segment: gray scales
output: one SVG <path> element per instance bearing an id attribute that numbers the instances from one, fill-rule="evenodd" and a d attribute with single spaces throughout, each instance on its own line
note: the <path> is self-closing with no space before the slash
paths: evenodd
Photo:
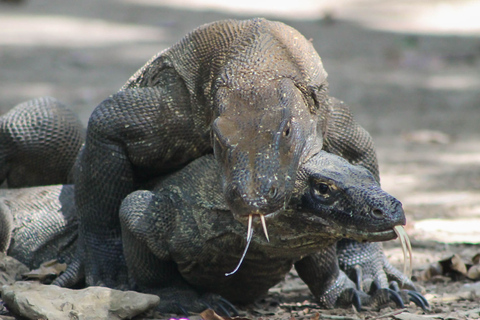
<path id="1" fill-rule="evenodd" d="M 148 176 L 165 174 L 214 149 L 222 173 L 220 184 L 226 200 L 236 218 L 244 217 L 245 213 L 268 214 L 285 207 L 285 199 L 294 188 L 292 177 L 300 164 L 309 160 L 320 148 L 340 155 L 353 163 L 363 164 L 378 178 L 376 159 L 371 138 L 353 119 L 348 109 L 342 102 L 327 96 L 327 85 L 320 59 L 309 43 L 296 31 L 282 24 L 258 19 L 244 22 L 231 21 L 214 23 L 195 30 L 177 45 L 155 57 L 131 79 L 121 91 L 105 101 L 97 108 L 90 119 L 86 146 L 81 154 L 76 179 L 77 193 L 76 197 L 82 223 L 77 254 L 70 269 L 60 281 L 63 285 L 74 284 L 86 263 L 87 284 L 107 270 L 106 279 L 112 280 L 112 287 L 127 279 L 121 250 L 120 225 L 118 215 L 111 205 L 119 207 L 122 199 L 130 192 L 148 183 Z M 104 259 L 96 260 L 82 254 L 86 250 L 92 254 L 101 245 L 108 244 L 106 248 L 113 264 L 104 264 Z M 109 195 L 108 211 L 89 210 L 99 195 Z M 259 58 L 273 57 L 277 54 L 284 67 L 280 72 L 267 63 L 276 62 Z M 92 212 L 103 212 L 103 220 L 98 223 L 93 221 Z M 245 63 L 254 56 L 260 59 L 249 68 Z M 173 145 L 159 145 L 158 135 L 164 138 Z M 283 31 L 293 34 L 289 42 L 282 38 Z M 213 43 L 222 46 L 216 50 L 206 48 Z M 345 248 L 362 246 L 357 243 L 346 243 Z M 265 177 L 274 177 L 277 182 L 263 181 Z M 238 136 L 232 128 L 247 135 Z M 122 183 L 116 185 L 115 178 L 119 178 Z M 89 182 L 93 178 L 98 179 L 97 183 Z"/>
<path id="2" fill-rule="evenodd" d="M 93 112 L 89 120 L 85 146 L 80 153 L 74 178 L 76 187 L 75 194 L 80 222 L 79 254 L 73 267 L 84 266 L 87 284 L 112 286 L 127 279 L 127 272 L 122 253 L 121 229 L 118 211 L 124 198 L 154 177 L 169 173 L 206 154 L 214 153 L 222 174 L 222 192 L 234 215 L 240 219 L 253 215 L 268 215 L 284 207 L 291 195 L 299 166 L 322 149 L 335 153 L 356 164 L 361 163 L 378 176 L 377 163 L 371 138 L 353 119 L 347 107 L 337 100 L 328 96 L 328 86 L 321 60 L 310 42 L 297 31 L 281 23 L 258 19 L 242 21 L 231 20 L 216 22 L 199 27 L 176 44 L 152 58 L 115 94 L 101 103 Z M 71 285 L 73 280 L 63 276 L 59 284 Z"/>
<path id="3" fill-rule="evenodd" d="M 364 253 L 352 255 L 337 249 L 336 242 L 346 237 L 360 241 L 380 241 L 394 238 L 393 226 L 404 224 L 405 219 L 400 202 L 382 190 L 369 171 L 362 167 L 352 165 L 340 157 L 322 151 L 301 166 L 289 207 L 266 218 L 271 232 L 270 242 L 265 240 L 257 224 L 250 249 L 243 264 L 236 274 L 226 278 L 225 272 L 232 270 L 239 259 L 245 245 L 246 226 L 235 219 L 223 198 L 220 185 L 221 175 L 217 163 L 211 154 L 196 160 L 181 170 L 158 181 L 152 191 L 135 191 L 124 200 L 120 212 L 126 261 L 129 267 L 130 280 L 128 284 L 118 284 L 138 291 L 158 294 L 161 298 L 160 311 L 167 312 L 201 311 L 211 304 L 219 311 L 229 306 L 222 296 L 235 303 L 252 302 L 265 294 L 269 288 L 280 282 L 294 265 L 322 307 L 346 306 L 352 304 L 371 306 L 386 304 L 392 298 L 392 292 L 382 288 L 367 296 L 339 267 L 339 261 L 343 261 L 343 271 L 361 266 L 365 277 L 385 285 L 386 279 L 402 282 L 413 289 L 413 285 L 404 275 L 389 264 L 380 247 L 374 244 L 363 244 Z M 0 244 L 12 256 L 31 267 L 38 266 L 42 261 L 58 258 L 70 263 L 74 250 L 74 242 L 78 236 L 72 185 L 49 186 L 3 190 L 0 194 L 0 218 L 13 221 L 10 242 Z M 401 291 L 399 297 L 393 296 L 401 304 L 413 292 Z M 422 299 L 417 295 L 413 295 L 413 299 Z"/>
<path id="4" fill-rule="evenodd" d="M 404 216 L 400 203 L 382 190 L 373 175 L 362 166 L 356 166 L 335 155 L 321 151 L 301 166 L 289 206 L 266 219 L 271 231 L 271 239 L 268 243 L 255 225 L 256 232 L 246 259 L 237 274 L 227 278 L 223 275 L 236 264 L 245 242 L 246 226 L 235 219 L 224 199 L 221 187 L 221 171 L 212 155 L 207 155 L 193 162 L 186 167 L 155 182 L 152 191 L 137 191 L 126 198 L 120 212 L 123 230 L 123 241 L 130 277 L 130 282 L 116 285 L 145 292 L 156 293 L 162 298 L 159 310 L 170 312 L 198 311 L 210 304 L 221 309 L 229 306 L 221 294 L 235 302 L 250 302 L 263 295 L 272 286 L 284 278 L 293 264 L 323 307 L 344 306 L 353 303 L 359 308 L 363 305 L 380 305 L 394 298 L 398 304 L 411 299 L 420 305 L 426 305 L 421 296 L 411 291 L 399 291 L 401 298 L 386 289 L 389 280 L 403 282 L 407 288 L 414 289 L 413 283 L 389 264 L 379 244 L 336 241 L 346 237 L 360 241 L 377 241 L 394 238 L 392 226 L 404 224 Z M 54 185 L 50 186 L 1 190 L 0 195 L 0 248 L 30 267 L 37 267 L 41 262 L 55 258 L 71 263 L 74 254 L 79 222 L 75 212 L 73 185 Z M 63 114 L 70 112 L 53 98 L 41 98 L 19 105 L 0 119 L 6 128 L 16 127 L 20 129 L 32 114 L 40 114 L 39 110 L 51 108 L 38 130 L 51 132 L 53 136 L 65 135 L 63 128 L 71 128 L 70 136 L 81 136 L 82 128 L 68 117 L 55 121 L 59 105 Z M 26 137 L 13 143 L 39 148 L 49 142 Z M 362 292 L 363 282 L 375 281 L 380 289 L 369 296 Z M 78 149 L 76 144 L 60 138 L 59 150 Z M 49 182 L 56 183 L 57 179 L 68 181 L 67 177 L 54 174 Z M 31 137 L 48 137 L 34 132 L 29 128 Z M 197 265 L 196 270 L 186 270 L 192 265 Z M 358 267 L 363 278 L 357 279 Z M 345 272 L 358 283 L 346 278 Z M 61 125 L 48 129 L 53 123 Z M 15 110 L 29 111 L 16 114 Z"/>

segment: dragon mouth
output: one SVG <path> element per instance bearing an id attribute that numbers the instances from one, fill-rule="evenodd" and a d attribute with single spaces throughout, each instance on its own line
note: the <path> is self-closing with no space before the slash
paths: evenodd
<path id="1" fill-rule="evenodd" d="M 352 239 L 361 242 L 375 242 L 392 240 L 396 238 L 398 234 L 393 230 L 401 225 L 404 224 L 404 221 L 398 221 L 390 223 L 381 227 L 371 227 L 370 230 L 359 228 L 358 226 L 350 224 L 345 224 L 339 221 L 316 215 L 308 214 L 309 213 L 301 214 L 296 213 L 295 219 L 300 220 L 307 225 L 315 227 L 316 225 L 322 233 L 327 233 L 334 237 Z"/>
<path id="2" fill-rule="evenodd" d="M 343 238 L 349 238 L 355 240 L 359 242 L 373 242 L 386 241 L 395 239 L 397 235 L 393 228 L 381 231 L 362 231 L 351 229 L 345 229 L 343 233 Z"/>
<path id="3" fill-rule="evenodd" d="M 349 234 L 350 236 L 348 237 L 360 242 L 371 242 L 384 241 L 391 240 L 397 237 L 399 238 L 401 244 L 404 260 L 404 268 L 403 273 L 410 279 L 413 267 L 413 257 L 411 244 L 408 236 L 403 226 L 401 225 L 397 225 L 392 228 L 384 231 L 372 232 L 361 232 L 350 230 Z M 407 265 L 407 260 L 409 260 L 408 268 Z M 406 257 L 408 252 L 408 258 Z"/>
<path id="4" fill-rule="evenodd" d="M 355 240 L 359 242 L 376 242 L 392 240 L 398 237 L 400 240 L 404 257 L 404 273 L 410 278 L 413 260 L 412 257 L 412 248 L 407 234 L 402 225 L 399 224 L 384 230 L 376 231 L 364 231 L 353 228 L 335 226 L 321 218 L 316 217 L 317 223 L 319 223 L 321 219 L 324 226 L 331 231 L 330 235 L 342 238 L 347 238 Z M 258 216 L 267 242 L 269 242 L 269 239 L 266 222 L 266 218 L 271 219 L 275 217 L 279 212 L 273 212 L 273 213 L 266 215 L 252 213 L 248 215 L 247 221 L 247 243 L 242 256 L 236 268 L 231 272 L 224 275 L 229 276 L 235 273 L 242 263 L 248 250 L 251 241 L 253 237 L 253 219 Z M 407 253 L 408 251 L 410 261 L 408 273 L 407 272 Z M 310 245 L 317 243 L 314 240 Z M 241 221 L 246 219 L 236 219 Z M 291 240 L 297 237 L 293 236 Z M 303 244 L 304 247 L 309 245 Z"/>

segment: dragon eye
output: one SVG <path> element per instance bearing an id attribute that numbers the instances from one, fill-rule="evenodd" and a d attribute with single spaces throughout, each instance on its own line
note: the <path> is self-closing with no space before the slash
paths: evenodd
<path id="1" fill-rule="evenodd" d="M 287 138 L 290 136 L 291 132 L 291 125 L 290 121 L 288 121 L 285 126 L 283 132 L 283 136 Z"/>
<path id="2" fill-rule="evenodd" d="M 315 190 L 318 194 L 325 195 L 330 191 L 330 188 L 328 184 L 324 183 L 319 183 L 315 185 Z"/>

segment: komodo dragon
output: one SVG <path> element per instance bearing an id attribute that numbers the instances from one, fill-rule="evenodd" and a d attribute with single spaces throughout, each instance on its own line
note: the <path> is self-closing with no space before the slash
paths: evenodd
<path id="1" fill-rule="evenodd" d="M 74 256 L 76 241 L 78 234 L 78 222 L 74 202 L 74 185 L 52 185 L 26 188 L 10 189 L 0 189 L 0 251 L 12 256 L 32 269 L 39 267 L 41 263 L 54 259 L 58 259 L 67 263 L 71 262 Z"/>
<path id="2" fill-rule="evenodd" d="M 321 151 L 301 166 L 289 206 L 266 218 L 271 230 L 270 242 L 255 234 L 244 262 L 236 274 L 225 278 L 225 272 L 233 268 L 243 249 L 247 226 L 235 220 L 222 195 L 218 165 L 211 154 L 196 160 L 183 169 L 161 180 L 152 191 L 137 191 L 128 196 L 123 203 L 120 213 L 122 223 L 124 248 L 130 276 L 130 289 L 159 294 L 161 298 L 160 312 L 179 312 L 198 311 L 212 305 L 219 312 L 229 311 L 230 303 L 221 296 L 238 303 L 252 302 L 285 277 L 293 263 L 323 308 L 353 304 L 359 309 L 363 305 L 384 304 L 391 299 L 403 307 L 403 300 L 410 299 L 424 308 L 428 305 L 422 296 L 412 291 L 396 292 L 379 286 L 369 295 L 361 291 L 339 268 L 335 246 L 337 240 L 346 237 L 362 241 L 381 241 L 395 238 L 392 227 L 406 223 L 401 204 L 381 189 L 369 171 L 360 166 L 354 166 L 338 156 Z M 41 262 L 55 258 L 71 261 L 77 234 L 78 220 L 75 213 L 72 184 L 51 186 L 0 190 L 1 249 L 31 267 L 37 267 Z M 376 256 L 373 260 L 358 264 L 361 269 L 373 263 L 381 265 L 380 270 L 364 270 L 379 281 L 378 272 L 385 270 L 389 280 L 405 281 L 408 286 L 414 288 L 410 280 L 391 266 L 378 248 L 373 247 L 364 253 Z"/>
<path id="3" fill-rule="evenodd" d="M 228 308 L 221 296 L 235 303 L 250 303 L 267 293 L 268 289 L 282 280 L 294 264 L 299 275 L 307 284 L 321 306 L 327 308 L 354 303 L 358 307 L 383 302 L 394 293 L 388 289 L 382 289 L 381 276 L 372 274 L 379 271 L 392 280 L 403 282 L 414 289 L 412 282 L 389 264 L 377 246 L 365 247 L 364 255 L 372 255 L 373 259 L 363 263 L 367 266 L 378 264 L 379 268 L 365 271 L 375 280 L 378 291 L 371 297 L 360 291 L 355 290 L 356 286 L 339 268 L 336 251 L 336 242 L 344 237 L 361 241 L 382 241 L 396 238 L 393 227 L 406 223 L 401 203 L 381 189 L 372 174 L 361 166 L 354 166 L 341 157 L 322 151 L 301 165 L 288 207 L 266 217 L 271 233 L 269 242 L 258 232 L 262 227 L 254 224 L 255 233 L 242 265 L 234 275 L 225 275 L 234 268 L 241 256 L 246 243 L 247 226 L 236 219 L 223 198 L 221 186 L 222 174 L 213 156 L 208 155 L 196 160 L 180 171 L 165 178 L 151 191 L 139 190 L 126 197 L 120 210 L 124 251 L 132 287 L 140 291 L 158 294 L 161 298 L 160 310 L 166 312 L 199 311 L 209 305 Z M 424 308 L 429 305 L 422 296 L 414 291 L 404 291 L 403 299 L 410 299 Z M 393 298 L 403 307 L 401 298 L 394 294 Z"/>
<path id="4" fill-rule="evenodd" d="M 0 191 L 0 231 L 0 250 L 6 251 L 11 235 L 13 239 L 7 252 L 31 267 L 36 266 L 43 260 L 58 256 L 70 262 L 76 235 L 78 220 L 74 212 L 73 186 L 65 185 Z M 23 137 L 18 134 L 3 141 L 13 141 L 14 149 L 9 142 L 7 150 L 28 149 L 35 150 L 53 142 L 48 140 L 56 139 L 57 149 L 47 148 L 49 152 L 38 152 L 42 157 L 35 159 L 41 165 L 63 150 L 69 150 L 65 156 L 78 149 L 77 139 L 72 137 L 80 137 L 83 130 L 76 120 L 75 115 L 62 106 L 63 117 L 59 121 L 55 111 L 61 103 L 52 98 L 39 98 L 18 106 L 2 118 L 1 134 L 7 135 L 18 132 L 33 132 L 21 127 L 29 123 L 31 115 L 42 114 L 44 119 L 36 119 L 46 127 L 38 126 L 34 128 L 39 132 L 46 132 L 50 134 L 37 134 L 40 139 L 35 139 L 29 136 Z M 375 185 L 372 178 L 363 168 L 352 166 L 335 156 L 321 152 L 302 166 L 301 173 L 296 183 L 297 191 L 308 185 L 313 191 L 320 178 L 335 182 L 346 188 L 346 182 L 352 184 L 341 199 L 350 201 L 354 216 L 364 203 L 374 204 L 379 201 L 381 206 L 385 206 L 380 200 L 385 193 Z M 388 284 L 387 278 L 406 283 L 407 287 L 414 288 L 413 284 L 389 264 L 380 248 L 375 244 L 356 244 L 362 247 L 362 252 L 352 252 L 350 247 L 346 250 L 338 249 L 341 266 L 345 271 L 360 266 L 365 268 L 363 275 L 379 283 L 378 287 L 386 288 Z M 202 193 L 198 190 L 216 190 L 217 194 L 214 198 L 214 204 L 222 204 L 221 177 L 216 163 L 211 159 L 200 160 L 183 171 L 173 175 L 156 187 L 164 187 L 163 196 L 168 188 L 168 181 L 177 181 L 189 172 L 201 172 L 212 181 L 212 186 L 199 184 L 208 180 L 203 178 L 187 188 L 182 192 L 191 192 L 193 197 L 198 199 Z M 323 207 L 320 200 L 314 208 L 315 201 L 307 203 L 305 213 L 292 199 L 292 205 L 298 207 L 297 211 L 305 216 L 313 212 L 313 216 L 327 212 L 331 213 L 338 203 Z M 65 179 L 54 172 L 44 171 L 50 182 L 55 183 L 55 179 Z M 200 200 L 199 204 L 203 211 L 212 207 L 207 203 L 212 199 Z M 392 208 L 386 208 L 387 213 L 394 213 L 398 202 L 392 200 Z M 17 170 L 16 174 L 25 175 L 20 179 L 27 180 L 30 172 Z M 331 234 L 322 235 L 326 239 L 332 239 L 332 234 L 338 237 L 338 231 L 333 229 Z M 332 221 L 340 219 L 342 214 L 330 214 Z M 413 295 L 415 302 L 424 307 L 424 303 Z M 186 204 L 191 206 L 192 197 L 187 197 Z M 354 222 L 348 220 L 341 223 L 348 225 Z M 0 144 L 0 152 L 7 147 Z M 226 211 L 227 206 L 224 202 L 221 206 Z M 360 285 L 361 280 L 352 275 Z M 24 106 L 28 106 L 28 112 L 24 112 Z M 300 199 L 299 193 L 293 199 Z M 268 221 L 273 221 L 274 217 L 270 217 Z M 10 170 L 16 170 L 12 165 Z M 365 198 L 359 197 L 362 193 Z M 227 225 L 225 231 L 231 226 Z M 72 138 L 74 143 L 69 143 Z M 16 114 L 15 110 L 21 111 Z M 24 165 L 20 162 L 15 164 Z"/>
<path id="5" fill-rule="evenodd" d="M 74 178 L 77 208 L 81 223 L 77 258 L 74 269 L 80 269 L 84 263 L 87 284 L 112 286 L 127 275 L 123 257 L 118 212 L 122 199 L 150 179 L 183 167 L 192 160 L 213 152 L 220 165 L 224 198 L 237 219 L 268 215 L 284 207 L 291 195 L 299 166 L 323 148 L 346 158 L 353 163 L 361 163 L 377 175 L 378 171 L 370 136 L 353 121 L 349 112 L 339 101 L 328 96 L 327 74 L 323 68 L 321 60 L 311 43 L 297 31 L 284 24 L 263 19 L 254 19 L 245 21 L 227 20 L 204 25 L 191 32 L 175 45 L 153 57 L 115 94 L 101 103 L 93 112 L 89 121 L 85 146 L 80 153 Z M 64 277 L 57 282 L 65 286 L 72 285 L 72 279 Z"/>
<path id="6" fill-rule="evenodd" d="M 55 184 L 62 184 L 73 183 L 72 168 L 85 138 L 85 131 L 78 117 L 62 103 L 51 97 L 41 97 L 18 105 L 0 117 L 0 184 L 6 181 L 8 186 L 14 188 Z"/>

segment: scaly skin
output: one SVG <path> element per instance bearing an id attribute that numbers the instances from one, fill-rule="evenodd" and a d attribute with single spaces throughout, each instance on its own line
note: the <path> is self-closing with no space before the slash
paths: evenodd
<path id="1" fill-rule="evenodd" d="M 8 254 L 31 268 L 38 268 L 40 264 L 48 260 L 59 259 L 69 264 L 73 259 L 78 231 L 78 219 L 75 211 L 74 194 L 74 185 L 54 185 L 37 187 L 13 189 L 0 189 L 0 251 Z"/>
<path id="2" fill-rule="evenodd" d="M 289 206 L 265 218 L 270 232 L 270 242 L 266 240 L 257 220 L 254 224 L 254 236 L 243 264 L 235 274 L 227 277 L 225 273 L 232 271 L 239 260 L 245 246 L 247 228 L 244 221 L 237 220 L 222 197 L 220 183 L 222 176 L 214 159 L 207 156 L 193 162 L 185 168 L 162 181 L 153 191 L 136 191 L 124 200 L 120 212 L 124 250 L 131 280 L 136 289 L 158 294 L 161 298 L 160 310 L 165 312 L 200 311 L 205 307 L 201 300 L 220 303 L 219 295 L 235 303 L 250 303 L 265 294 L 269 288 L 281 281 L 293 265 L 311 289 L 321 306 L 328 307 L 353 303 L 353 295 L 344 294 L 354 291 L 355 286 L 338 267 L 336 252 L 336 241 L 346 237 L 360 241 L 381 241 L 395 238 L 392 227 L 406 222 L 400 201 L 382 191 L 371 172 L 360 166 L 353 166 L 340 157 L 322 151 L 301 167 Z M 358 294 L 363 304 L 371 304 L 375 300 L 365 294 Z M 381 290 L 377 297 L 388 298 L 388 292 Z"/>
<path id="3" fill-rule="evenodd" d="M 90 118 L 85 146 L 80 154 L 75 176 L 77 206 L 81 222 L 78 255 L 78 261 L 84 261 L 88 284 L 112 286 L 127 275 L 122 253 L 118 212 L 122 199 L 150 179 L 183 167 L 192 160 L 213 151 L 222 171 L 223 195 L 235 216 L 267 215 L 285 206 L 292 192 L 298 167 L 322 148 L 324 134 L 331 146 L 341 146 L 335 151 L 342 153 L 343 146 L 369 147 L 370 137 L 360 127 L 343 128 L 341 124 L 328 128 L 330 114 L 337 102 L 327 96 L 326 75 L 320 58 L 309 41 L 295 30 L 281 23 L 258 19 L 243 21 L 221 21 L 199 27 L 178 43 L 154 57 L 128 81 L 122 89 L 97 107 Z M 342 135 L 345 130 L 360 134 L 351 137 Z M 64 278 L 60 283 L 68 286 L 71 282 Z M 337 138 L 347 139 L 340 144 L 335 144 Z"/>
<path id="4" fill-rule="evenodd" d="M 240 303 L 250 302 L 262 295 L 284 277 L 293 264 L 323 307 L 343 306 L 357 303 L 356 298 L 364 305 L 389 302 L 389 292 L 382 289 L 368 295 L 355 288 L 355 284 L 338 268 L 335 241 L 346 236 L 361 241 L 367 239 L 374 241 L 386 240 L 395 237 L 392 226 L 404 223 L 403 209 L 398 201 L 380 189 L 369 171 L 359 166 L 353 166 L 337 156 L 322 151 L 301 167 L 289 207 L 267 217 L 271 238 L 269 243 L 264 239 L 257 221 L 254 226 L 255 234 L 246 259 L 237 273 L 230 277 L 225 277 L 225 272 L 231 270 L 237 262 L 244 245 L 246 229 L 244 223 L 236 220 L 223 199 L 220 185 L 221 175 L 213 156 L 202 157 L 180 171 L 157 183 L 154 191 L 137 191 L 126 198 L 121 210 L 124 226 L 124 241 L 131 282 L 115 285 L 158 294 L 162 300 L 161 310 L 167 312 L 199 311 L 205 307 L 205 302 L 211 303 L 220 312 L 229 305 L 218 294 Z M 3 226 L 9 226 L 7 242 L 0 240 L 0 248 L 31 267 L 37 267 L 42 261 L 60 258 L 70 264 L 77 233 L 78 220 L 75 214 L 72 185 L 51 186 L 4 190 L 0 192 L 0 218 Z M 372 251 L 367 247 L 361 254 L 344 252 L 341 262 L 362 256 L 368 258 L 362 264 L 367 274 L 371 271 L 366 264 L 377 265 L 385 260 L 376 258 L 382 254 L 379 250 Z M 400 274 L 396 269 L 384 271 Z"/>
<path id="5" fill-rule="evenodd" d="M 302 166 L 296 183 L 295 194 L 288 210 L 280 214 L 279 220 L 272 217 L 267 219 L 273 233 L 272 241 L 284 236 L 285 225 L 296 226 L 305 232 L 312 228 L 317 242 L 312 246 L 319 249 L 317 253 L 296 263 L 296 267 L 309 284 L 322 306 L 329 307 L 340 304 L 351 304 L 356 294 L 364 304 L 372 305 L 386 300 L 384 291 L 380 290 L 371 297 L 355 290 L 353 284 L 338 267 L 336 251 L 338 251 L 341 267 L 354 279 L 351 270 L 361 268 L 365 279 L 381 280 L 382 287 L 387 287 L 382 279 L 405 280 L 404 276 L 397 270 L 391 267 L 377 244 L 349 242 L 352 246 L 345 246 L 346 239 L 342 240 L 335 251 L 335 245 L 328 245 L 335 239 L 346 235 L 361 240 L 374 230 L 369 229 L 369 208 L 386 208 L 386 215 L 402 212 L 396 200 L 392 202 L 381 200 L 382 190 L 370 187 L 375 185 L 374 179 L 365 169 L 354 167 L 332 155 L 319 154 Z M 0 194 L 0 248 L 31 267 L 37 267 L 40 262 L 56 257 L 71 263 L 67 277 L 76 281 L 83 276 L 80 261 L 72 261 L 72 250 L 77 234 L 78 221 L 75 215 L 72 186 L 50 186 L 27 189 L 3 190 Z M 184 189 L 185 196 L 182 201 L 190 206 L 193 200 L 206 213 L 217 205 L 225 211 L 229 210 L 222 196 L 221 184 L 222 176 L 216 166 L 212 169 L 212 158 L 198 161 L 204 165 L 193 164 L 179 173 L 175 174 L 157 186 L 166 198 L 175 197 L 177 190 L 175 185 L 193 170 L 193 176 L 187 178 L 199 184 L 195 176 L 201 172 L 200 177 L 205 184 L 193 188 L 189 183 Z M 13 132 L 29 132 L 21 127 L 30 122 L 23 120 L 26 115 L 39 115 L 44 128 L 35 128 L 41 132 L 49 132 L 49 135 L 40 135 L 38 139 L 22 139 L 20 134 L 14 142 L 27 149 L 38 150 L 46 143 L 42 139 L 57 139 L 63 143 L 62 148 L 69 148 L 68 139 L 78 135 L 62 130 L 67 125 L 56 122 L 56 112 L 45 112 L 45 101 L 52 103 L 51 109 L 56 110 L 58 102 L 51 98 L 34 100 L 23 105 L 29 105 L 29 113 L 12 112 L 2 118 L 6 128 L 16 128 L 2 133 L 7 135 Z M 198 305 L 198 293 L 185 283 L 182 277 L 173 278 L 175 286 L 162 289 L 163 284 L 153 289 L 168 301 L 169 297 L 193 303 L 188 308 Z M 352 127 L 360 128 L 353 121 L 343 105 L 334 99 L 330 127 L 340 123 L 337 119 L 346 118 Z M 340 197 L 340 201 L 332 206 L 325 196 L 339 197 L 338 187 L 345 188 L 349 185 L 356 185 Z M 221 229 L 229 230 L 230 224 L 237 225 L 236 235 L 246 232 L 236 221 L 217 221 Z M 278 268 L 278 261 L 272 265 L 278 279 L 282 277 L 283 268 Z M 15 171 L 24 177 L 15 177 L 27 181 L 29 171 Z M 165 195 L 169 181 L 173 181 L 174 192 Z M 331 184 L 330 193 L 323 195 L 319 193 L 327 184 Z M 219 302 L 218 296 L 210 294 L 202 297 Z M 59 176 L 55 170 L 44 172 L 54 178 Z M 76 116 L 70 112 L 63 120 L 68 122 Z M 59 155 L 40 152 L 47 159 Z M 145 274 L 156 273 L 158 269 L 147 270 Z M 286 254 L 288 265 L 294 260 Z M 371 234 L 367 237 L 372 240 L 380 240 Z M 123 281 L 115 286 L 128 287 Z M 344 205 L 351 202 L 355 204 L 353 208 Z M 82 128 L 76 125 L 79 137 Z M 294 219 L 288 215 L 293 212 L 297 215 Z M 360 162 L 367 157 L 356 156 Z M 259 253 L 265 250 L 260 243 Z M 407 287 L 414 284 L 407 280 Z M 367 199 L 362 205 L 359 199 Z M 405 302 L 410 297 L 403 295 Z M 348 216 L 357 213 L 353 219 Z M 283 241 L 280 246 L 288 245 Z M 37 103 L 39 110 L 34 110 Z M 353 199 L 347 196 L 353 194 Z M 265 278 L 271 282 L 272 278 Z M 319 244 L 320 239 L 325 239 Z"/>
<path id="6" fill-rule="evenodd" d="M 56 99 L 51 97 L 41 97 L 18 105 L 7 113 L 0 117 L 0 184 L 7 180 L 8 187 L 15 188 L 44 185 L 72 183 L 72 178 L 71 170 L 76 159 L 80 148 L 85 140 L 85 132 L 77 116 Z"/>

